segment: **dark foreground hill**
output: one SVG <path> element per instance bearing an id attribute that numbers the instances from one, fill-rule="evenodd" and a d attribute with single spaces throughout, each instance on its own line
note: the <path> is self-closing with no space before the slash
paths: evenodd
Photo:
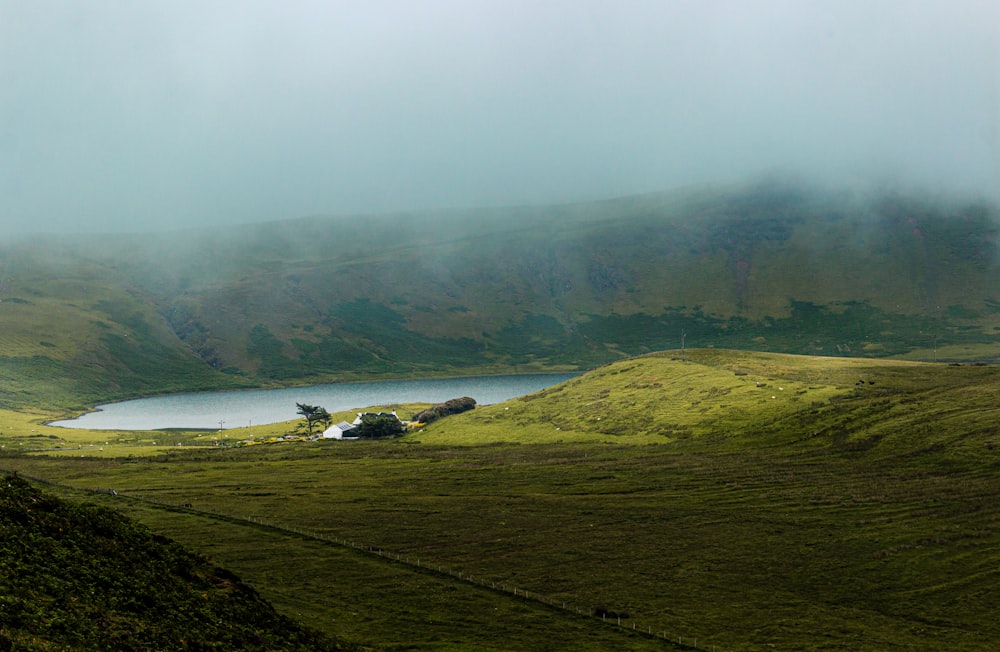
<path id="1" fill-rule="evenodd" d="M 177 390 L 324 379 L 460 373 L 558 367 L 589 368 L 626 356 L 687 345 L 839 356 L 907 356 L 928 359 L 997 359 L 1000 354 L 1000 260 L 997 255 L 998 208 L 980 201 L 947 200 L 896 192 L 863 193 L 823 190 L 779 181 L 752 185 L 639 196 L 589 204 L 347 218 L 313 218 L 194 232 L 10 242 L 0 246 L 0 386 L 7 406 L 45 401 L 57 405 Z"/>
<path id="2" fill-rule="evenodd" d="M 65 502 L 39 492 L 22 479 L 5 475 L 0 481 L 0 650 L 339 650 L 356 649 L 309 630 L 280 615 L 239 578 L 108 509 Z"/>

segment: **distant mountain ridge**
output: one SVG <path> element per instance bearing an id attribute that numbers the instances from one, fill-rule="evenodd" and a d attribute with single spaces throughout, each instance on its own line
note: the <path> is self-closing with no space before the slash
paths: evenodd
<path id="1" fill-rule="evenodd" d="M 934 199 L 896 192 L 860 193 L 772 181 L 731 187 L 691 189 L 575 205 L 294 220 L 181 233 L 55 239 L 0 244 L 0 387 L 9 406 L 44 397 L 55 406 L 167 391 L 326 379 L 592 367 L 629 355 L 688 345 L 828 355 L 907 356 L 992 360 L 1000 357 L 1000 269 L 997 255 L 998 209 L 987 202 Z"/>

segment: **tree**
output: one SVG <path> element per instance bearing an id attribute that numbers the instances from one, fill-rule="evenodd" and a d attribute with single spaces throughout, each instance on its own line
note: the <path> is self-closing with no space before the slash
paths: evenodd
<path id="1" fill-rule="evenodd" d="M 415 421 L 427 424 L 441 417 L 456 414 L 476 408 L 476 400 L 470 397 L 462 397 L 449 400 L 443 403 L 438 404 L 420 412 L 413 417 Z"/>
<path id="2" fill-rule="evenodd" d="M 296 403 L 297 407 L 297 413 L 304 416 L 307 433 L 311 438 L 313 431 L 313 424 L 317 423 L 324 426 L 328 426 L 332 421 L 332 417 L 325 408 L 301 403 Z"/>
<path id="3" fill-rule="evenodd" d="M 392 437 L 405 432 L 405 427 L 402 423 L 395 415 L 376 414 L 366 414 L 361 417 L 361 422 L 354 432 L 361 438 L 366 439 L 375 439 Z"/>

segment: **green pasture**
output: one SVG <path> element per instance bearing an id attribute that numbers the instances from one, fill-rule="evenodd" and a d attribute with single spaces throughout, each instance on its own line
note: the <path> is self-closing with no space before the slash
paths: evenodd
<path id="1" fill-rule="evenodd" d="M 70 457 L 37 454 L 0 460 L 5 466 L 79 490 L 115 487 L 119 497 L 95 495 L 240 574 L 285 613 L 349 639 L 391 649 L 668 649 L 672 642 L 637 633 L 642 628 L 709 650 L 825 649 L 832 650 L 992 649 L 1000 634 L 996 621 L 999 545 L 1000 376 L 994 367 L 688 350 L 622 361 L 534 395 L 441 420 L 403 438 L 386 442 L 320 441 L 234 448 L 178 446 L 152 456 Z M 597 607 L 630 614 L 623 627 L 583 616 Z M 511 588 L 538 598 L 514 597 Z"/>

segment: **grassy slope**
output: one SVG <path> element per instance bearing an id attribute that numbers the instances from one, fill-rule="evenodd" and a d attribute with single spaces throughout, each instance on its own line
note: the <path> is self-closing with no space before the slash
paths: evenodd
<path id="1" fill-rule="evenodd" d="M 721 649 L 991 649 L 1000 635 L 994 616 L 1000 543 L 996 465 L 999 370 L 989 367 L 691 350 L 622 361 L 533 396 L 447 418 L 397 443 L 322 443 L 179 454 L 150 461 L 18 458 L 22 469 L 81 487 L 110 485 L 131 496 L 254 518 L 365 543 L 588 609 L 598 605 L 631 612 L 633 623 Z M 246 554 L 263 536 L 251 528 L 165 513 L 139 501 L 128 507 L 153 526 L 195 545 L 255 582 L 265 595 L 310 622 L 358 640 L 448 649 L 447 642 L 498 650 L 510 631 L 509 649 L 582 649 L 593 639 L 572 614 L 556 610 L 549 618 L 522 624 L 509 611 L 509 598 L 493 596 L 486 605 L 462 583 L 434 584 L 427 601 L 417 597 L 429 581 L 402 565 L 377 565 L 385 579 L 368 583 L 351 555 L 321 551 L 271 531 L 265 547 L 321 555 L 307 568 L 275 568 L 272 556 Z M 302 594 L 348 589 L 359 617 L 331 621 L 326 606 L 303 603 Z M 448 616 L 412 618 L 415 609 Z M 592 649 L 621 647 L 602 638 Z M 506 615 L 489 618 L 489 603 Z"/>
<path id="2" fill-rule="evenodd" d="M 128 279 L 106 265 L 83 258 L 78 250 L 62 251 L 57 246 L 35 252 L 34 246 L 0 248 L 0 408 L 20 408 L 79 409 L 103 400 L 185 389 L 246 386 L 249 382 L 218 373 L 192 354 L 160 316 L 148 296 L 131 285 Z"/>
<path id="3" fill-rule="evenodd" d="M 22 479 L 4 475 L 0 491 L 0 648 L 23 650 L 86 649 L 147 650 L 192 649 L 293 650 L 335 650 L 358 649 L 310 631 L 281 616 L 254 591 L 235 576 L 110 510 L 62 501 L 33 488 Z"/>
<path id="4" fill-rule="evenodd" d="M 401 221 L 383 217 L 363 222 L 369 232 L 387 234 L 388 248 L 368 244 L 340 223 L 311 222 L 316 242 L 330 242 L 327 258 L 267 266 L 270 281 L 248 276 L 236 303 L 284 344 L 281 353 L 301 367 L 318 358 L 329 368 L 347 367 L 371 372 L 468 363 L 521 364 L 536 362 L 593 365 L 612 360 L 619 351 L 632 354 L 675 346 L 685 327 L 692 343 L 806 353 L 895 354 L 952 343 L 995 344 L 996 306 L 995 216 L 989 210 L 963 205 L 943 206 L 903 197 L 872 202 L 768 186 L 730 190 L 714 195 L 650 196 L 584 206 L 554 207 L 544 212 L 509 210 L 500 223 L 476 222 L 475 215 L 413 218 L 405 248 L 393 236 Z M 196 323 L 207 306 L 232 305 L 231 284 L 221 288 L 208 287 L 190 307 Z M 288 224 L 262 227 L 250 242 L 279 240 L 296 227 Z M 226 355 L 241 361 L 242 351 L 230 349 Z M 413 224 L 427 223 L 426 231 L 413 233 Z M 357 238 L 362 244 L 354 249 L 341 245 Z"/>
<path id="5" fill-rule="evenodd" d="M 901 432 L 910 437 L 928 416 L 925 405 L 909 420 L 898 404 L 917 401 L 911 394 L 919 392 L 935 396 L 933 404 L 946 403 L 953 393 L 972 391 L 964 385 L 995 378 L 993 367 L 957 366 L 859 358 L 836 358 L 704 349 L 687 351 L 682 361 L 680 351 L 656 354 L 611 364 L 558 386 L 496 406 L 488 406 L 448 420 L 447 425 L 431 426 L 417 436 L 425 443 L 472 444 L 482 441 L 505 441 L 523 443 L 586 441 L 644 443 L 699 443 L 698 438 L 725 433 L 725 445 L 756 441 L 764 430 L 769 445 L 790 443 L 777 437 L 787 429 L 794 442 L 805 443 L 801 430 L 812 420 L 824 423 L 834 417 L 851 420 L 853 430 L 842 431 L 845 436 L 858 437 L 858 433 Z M 964 422 L 989 423 L 989 389 L 980 404 L 960 412 Z M 843 405 L 863 411 L 839 416 Z M 828 442 L 818 434 L 817 444 L 824 447 Z"/>
<path id="6" fill-rule="evenodd" d="M 902 355 L 994 360 L 1000 352 L 996 209 L 982 204 L 896 195 L 865 197 L 767 182 L 757 185 L 650 195 L 578 205 L 335 219 L 312 218 L 227 229 L 157 235 L 50 239 L 44 243 L 12 241 L 0 246 L 0 407 L 48 406 L 75 409 L 98 400 L 207 387 L 229 387 L 320 379 L 446 374 L 561 367 L 592 368 L 621 357 L 678 346 L 682 330 L 689 345 L 829 355 Z"/>

